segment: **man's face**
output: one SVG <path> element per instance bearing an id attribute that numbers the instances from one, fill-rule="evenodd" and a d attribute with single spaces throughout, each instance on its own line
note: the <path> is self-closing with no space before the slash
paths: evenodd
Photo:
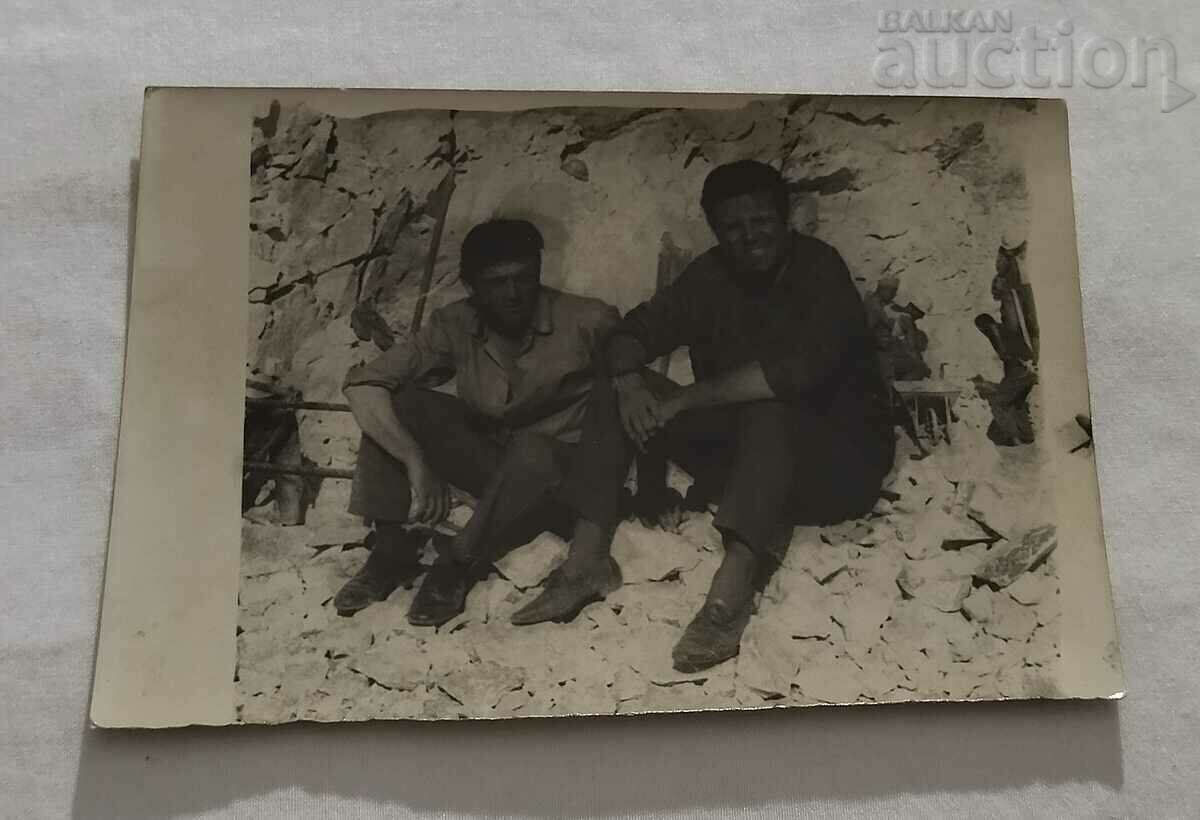
<path id="1" fill-rule="evenodd" d="M 778 211 L 771 195 L 766 191 L 745 194 L 722 201 L 715 206 L 711 218 L 711 224 L 721 250 L 738 276 L 757 277 L 776 271 L 786 261 L 790 246 L 790 231 L 784 216 Z"/>
<path id="2" fill-rule="evenodd" d="M 477 275 L 471 285 L 477 306 L 488 325 L 503 335 L 514 337 L 523 336 L 530 328 L 537 305 L 540 286 L 540 258 L 532 257 L 524 260 L 498 262 L 484 267 Z"/>

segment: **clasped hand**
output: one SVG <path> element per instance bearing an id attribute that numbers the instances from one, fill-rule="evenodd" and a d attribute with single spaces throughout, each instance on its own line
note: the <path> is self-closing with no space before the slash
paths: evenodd
<path id="1" fill-rule="evenodd" d="M 646 443 L 684 408 L 684 391 L 680 389 L 658 392 L 651 388 L 642 374 L 636 372 L 617 377 L 614 381 L 617 393 L 620 418 L 624 431 L 640 451 L 645 451 Z"/>
<path id="2" fill-rule="evenodd" d="M 409 523 L 433 527 L 446 519 L 451 507 L 451 500 L 449 487 L 422 459 L 409 468 L 411 487 L 411 501 L 409 513 Z"/>

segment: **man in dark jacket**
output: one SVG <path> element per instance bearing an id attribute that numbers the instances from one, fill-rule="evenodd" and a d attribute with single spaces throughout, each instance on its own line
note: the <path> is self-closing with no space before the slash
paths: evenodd
<path id="1" fill-rule="evenodd" d="M 677 281 L 629 313 L 610 336 L 603 352 L 608 378 L 596 379 L 580 444 L 558 496 L 579 515 L 569 558 L 548 580 L 541 595 L 512 617 L 519 624 L 568 619 L 613 586 L 610 552 L 625 475 L 637 451 L 661 453 L 695 477 L 689 501 L 719 503 L 714 524 L 723 535 L 726 551 L 704 604 L 673 651 L 676 668 L 686 672 L 706 668 L 736 655 L 753 606 L 754 591 L 785 556 L 794 524 L 827 524 L 863 515 L 873 507 L 895 454 L 888 400 L 861 300 L 841 256 L 830 245 L 789 230 L 789 192 L 779 173 L 761 162 L 743 161 L 718 167 L 706 178 L 701 203 L 718 244 L 690 264 Z M 688 345 L 696 383 L 682 388 L 645 368 L 649 361 Z M 639 487 L 639 495 L 659 493 L 659 488 Z"/>

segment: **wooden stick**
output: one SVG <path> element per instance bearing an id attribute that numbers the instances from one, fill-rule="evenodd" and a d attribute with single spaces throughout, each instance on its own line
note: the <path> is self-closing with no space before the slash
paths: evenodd
<path id="1" fill-rule="evenodd" d="M 251 406 L 284 409 L 294 409 L 319 410 L 337 412 L 351 412 L 350 406 L 346 404 L 319 402 L 311 402 L 296 400 L 264 398 L 246 398 L 246 405 Z"/>
<path id="2" fill-rule="evenodd" d="M 350 479 L 354 478 L 354 471 L 334 468 L 313 467 L 286 465 L 280 465 L 267 462 L 253 461 L 244 461 L 243 466 L 243 471 L 258 472 L 276 475 L 295 475 L 311 477 Z"/>
<path id="3" fill-rule="evenodd" d="M 450 200 L 454 190 L 456 170 L 452 165 L 434 193 L 437 198 L 435 220 L 430 246 L 415 307 L 410 333 L 419 330 L 422 324 L 424 311 L 435 268 L 440 245 L 445 225 Z"/>

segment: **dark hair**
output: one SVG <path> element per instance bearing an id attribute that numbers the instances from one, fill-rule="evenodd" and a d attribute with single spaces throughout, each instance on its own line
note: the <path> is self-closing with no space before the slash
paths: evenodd
<path id="1" fill-rule="evenodd" d="M 523 260 L 539 256 L 544 246 L 542 236 L 535 226 L 526 220 L 496 219 L 475 225 L 464 238 L 461 248 L 461 277 L 470 283 L 485 266 L 499 262 Z"/>
<path id="2" fill-rule="evenodd" d="M 765 192 L 770 194 L 781 216 L 786 220 L 790 213 L 790 198 L 788 188 L 780 173 L 767 164 L 753 160 L 742 160 L 718 166 L 709 173 L 704 183 L 701 199 L 701 205 L 706 217 L 711 225 L 715 207 L 726 200 L 750 193 Z"/>

